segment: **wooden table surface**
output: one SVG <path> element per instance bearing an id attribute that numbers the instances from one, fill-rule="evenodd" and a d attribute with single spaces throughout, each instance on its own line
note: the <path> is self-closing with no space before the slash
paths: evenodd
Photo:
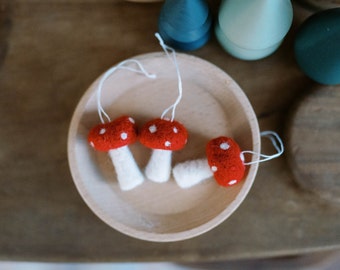
<path id="1" fill-rule="evenodd" d="M 279 255 L 291 255 L 340 247 L 340 206 L 325 201 L 299 187 L 294 178 L 287 161 L 287 154 L 277 159 L 260 165 L 255 183 L 246 199 L 235 213 L 226 221 L 213 230 L 193 239 L 174 243 L 152 243 L 131 238 L 116 231 L 105 224 L 91 212 L 79 195 L 72 180 L 68 165 L 66 144 L 69 125 L 74 109 L 86 89 L 103 71 L 122 60 L 141 54 L 161 50 L 153 35 L 157 30 L 157 19 L 162 3 L 144 4 L 114 0 L 28 1 L 1 1 L 0 6 L 0 260 L 58 261 L 207 261 L 229 259 L 267 257 Z M 239 83 L 250 100 L 258 117 L 261 130 L 275 130 L 286 140 L 290 116 L 294 104 L 312 89 L 323 87 L 313 82 L 302 73 L 294 60 L 293 41 L 297 26 L 311 13 L 295 5 L 295 17 L 293 25 L 285 41 L 276 53 L 265 59 L 251 62 L 243 61 L 233 58 L 223 51 L 214 37 L 203 48 L 190 53 L 213 63 L 224 70 Z M 219 1 L 209 1 L 215 16 Z M 264 144 L 263 151 L 271 151 L 270 145 Z"/>

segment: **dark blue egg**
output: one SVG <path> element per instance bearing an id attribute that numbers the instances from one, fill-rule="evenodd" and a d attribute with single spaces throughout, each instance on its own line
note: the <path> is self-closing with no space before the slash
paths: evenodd
<path id="1" fill-rule="evenodd" d="M 322 84 L 331 85 L 340 84 L 340 8 L 335 8 L 322 11 L 314 14 L 302 23 L 297 33 L 294 44 L 295 56 L 298 64 L 305 74 L 317 82 Z"/>

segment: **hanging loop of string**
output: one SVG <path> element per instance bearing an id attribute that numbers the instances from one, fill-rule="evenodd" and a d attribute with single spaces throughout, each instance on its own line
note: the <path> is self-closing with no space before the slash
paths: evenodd
<path id="1" fill-rule="evenodd" d="M 109 116 L 105 111 L 101 104 L 101 95 L 104 83 L 116 70 L 121 69 L 122 69 L 137 73 L 142 74 L 147 77 L 152 79 L 156 78 L 156 75 L 147 72 L 139 61 L 134 59 L 130 59 L 123 61 L 106 71 L 101 78 L 98 85 L 97 90 L 97 107 L 98 113 L 101 123 L 105 124 L 104 116 L 109 123 L 111 120 Z M 125 65 L 130 64 L 132 63 L 136 64 L 138 68 L 137 69 L 132 67 L 127 66 Z"/>
<path id="2" fill-rule="evenodd" d="M 244 162 L 245 165 L 249 165 L 267 161 L 278 157 L 284 152 L 284 147 L 283 143 L 281 139 L 277 133 L 272 131 L 264 131 L 260 133 L 261 137 L 266 137 L 270 139 L 274 147 L 277 152 L 276 153 L 272 155 L 268 155 L 259 153 L 252 151 L 242 151 L 241 154 L 241 158 L 244 158 L 244 154 L 250 154 L 254 155 L 258 157 L 258 159 L 253 161 L 248 162 Z"/>
<path id="3" fill-rule="evenodd" d="M 178 96 L 174 103 L 170 106 L 164 110 L 161 116 L 161 119 L 165 119 L 164 118 L 169 111 L 171 111 L 171 116 L 170 120 L 173 121 L 175 117 L 176 108 L 177 106 L 180 102 L 182 98 L 183 91 L 181 75 L 179 69 L 178 63 L 177 62 L 176 53 L 174 49 L 165 44 L 159 33 L 155 33 L 156 38 L 159 40 L 160 45 L 163 49 L 167 56 L 173 63 L 175 67 L 178 81 Z M 172 58 L 169 53 L 169 51 L 172 55 Z"/>

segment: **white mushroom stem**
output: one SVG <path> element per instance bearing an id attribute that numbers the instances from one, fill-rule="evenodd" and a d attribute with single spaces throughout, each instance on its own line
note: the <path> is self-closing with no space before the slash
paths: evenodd
<path id="1" fill-rule="evenodd" d="M 188 188 L 193 186 L 213 176 L 213 172 L 209 166 L 207 159 L 198 159 L 196 160 L 192 160 L 183 162 L 178 164 L 174 166 L 173 171 L 173 175 L 176 182 L 181 188 Z"/>
<path id="2" fill-rule="evenodd" d="M 122 190 L 130 190 L 141 184 L 144 180 L 144 177 L 127 145 L 119 148 L 110 150 L 108 152 L 114 166 L 117 175 L 117 179 Z"/>
<path id="3" fill-rule="evenodd" d="M 171 162 L 172 152 L 171 150 L 153 149 L 150 159 L 145 169 L 145 174 L 148 179 L 155 182 L 161 183 L 165 182 L 170 178 L 171 170 Z"/>

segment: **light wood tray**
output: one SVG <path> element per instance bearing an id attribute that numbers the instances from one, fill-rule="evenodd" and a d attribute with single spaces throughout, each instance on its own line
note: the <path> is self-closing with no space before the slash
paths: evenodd
<path id="1" fill-rule="evenodd" d="M 167 183 L 159 184 L 148 181 L 131 191 L 121 191 L 116 180 L 114 169 L 106 153 L 97 152 L 88 146 L 86 138 L 90 129 L 99 122 L 96 99 L 98 78 L 89 88 L 80 101 L 74 113 L 69 130 L 68 143 L 69 164 L 74 181 L 82 197 L 94 213 L 106 223 L 117 230 L 136 238 L 152 241 L 176 241 L 190 238 L 201 234 L 215 227 L 229 217 L 243 201 L 251 187 L 257 171 L 258 164 L 247 166 L 245 180 L 233 187 L 225 188 L 218 186 L 212 178 L 194 187 L 182 190 L 171 178 Z M 176 119 L 184 124 L 189 132 L 188 144 L 184 149 L 173 154 L 173 164 L 190 159 L 205 157 L 205 145 L 212 138 L 223 135 L 233 137 L 239 144 L 241 149 L 260 152 L 260 139 L 257 119 L 251 105 L 242 90 L 225 72 L 202 59 L 184 54 L 178 54 L 177 57 L 183 82 L 183 98 L 176 112 Z M 134 57 L 139 60 L 147 71 L 157 75 L 156 80 L 125 70 L 118 70 L 104 84 L 101 99 L 103 106 L 112 119 L 124 114 L 132 116 L 139 126 L 151 119 L 160 116 L 164 109 L 173 103 L 177 96 L 177 78 L 175 69 L 167 57 L 162 53 L 153 53 Z M 141 169 L 145 166 L 150 156 L 150 150 L 137 143 L 130 147 Z"/>

